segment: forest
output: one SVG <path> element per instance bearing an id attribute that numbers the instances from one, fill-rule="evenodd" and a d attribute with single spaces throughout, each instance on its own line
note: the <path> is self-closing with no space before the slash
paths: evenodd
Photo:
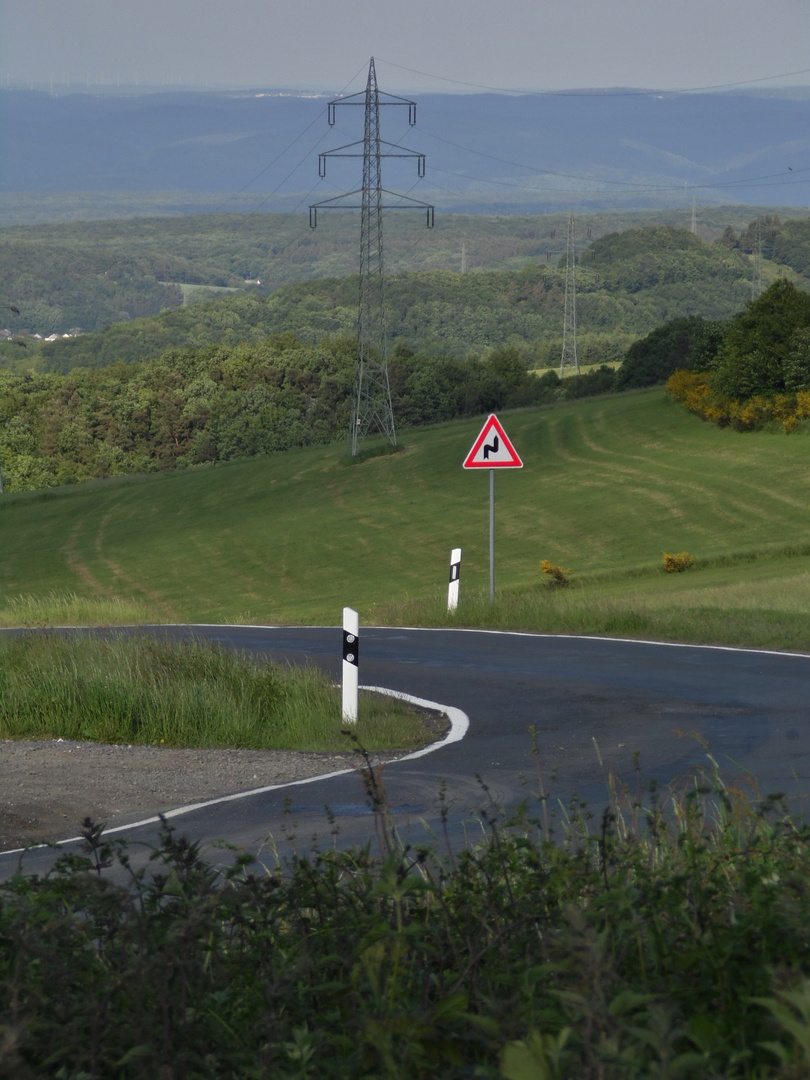
<path id="1" fill-rule="evenodd" d="M 577 322 L 585 364 L 617 361 L 631 342 L 672 317 L 691 315 L 726 319 L 740 309 L 750 295 L 750 261 L 745 252 L 720 243 L 706 243 L 684 229 L 652 225 L 594 239 L 580 255 L 577 270 Z M 449 355 L 458 359 L 493 348 L 517 347 L 528 368 L 552 366 L 559 355 L 565 293 L 565 255 L 550 264 L 524 261 L 518 269 L 476 270 L 466 273 L 437 269 L 389 274 L 386 285 L 389 340 L 426 355 Z M 288 332 L 310 343 L 355 332 L 358 288 L 356 274 L 292 283 L 264 296 L 258 290 L 187 305 L 153 317 L 111 323 L 96 334 L 86 334 L 35 347 L 39 369 L 64 372 L 80 366 L 103 366 L 117 361 L 134 362 L 158 357 L 167 348 L 201 347 L 207 344 L 236 344 Z M 9 365 L 20 363 L 19 339 L 0 348 Z"/>
<path id="2" fill-rule="evenodd" d="M 265 297 L 257 292 L 187 305 L 154 317 L 111 323 L 97 333 L 56 341 L 24 352 L 27 363 L 0 368 L 0 461 L 6 491 L 34 489 L 122 474 L 174 470 L 335 440 L 346 430 L 354 381 L 357 278 L 330 278 L 290 284 Z M 718 393 L 742 395 L 732 380 L 758 355 L 780 319 L 787 319 L 794 354 L 810 333 L 810 297 L 803 277 L 780 278 L 773 259 L 766 264 L 774 281 L 757 302 L 750 302 L 750 227 L 738 234 L 730 227 L 711 245 L 683 229 L 652 225 L 599 237 L 582 253 L 577 271 L 580 356 L 585 373 L 561 380 L 558 373 L 566 267 L 530 263 L 517 270 L 458 272 L 433 270 L 392 275 L 387 286 L 391 344 L 389 366 L 394 411 L 400 429 L 517 406 L 545 404 L 665 382 L 677 369 L 711 371 Z M 803 221 L 785 229 L 773 218 L 756 225 L 771 254 L 792 235 L 791 260 L 800 263 Z M 753 385 L 751 392 L 784 392 L 782 384 Z M 781 298 L 777 316 L 770 314 L 773 297 Z"/>
<path id="3" fill-rule="evenodd" d="M 155 314 L 206 294 L 206 288 L 226 288 L 268 295 L 293 282 L 352 275 L 357 268 L 357 219 L 353 213 L 322 215 L 316 230 L 301 214 L 216 214 L 106 221 L 78 221 L 0 228 L 0 296 L 5 301 L 1 326 L 22 335 L 96 331 L 105 324 Z M 435 229 L 427 229 L 410 215 L 393 215 L 385 220 L 386 270 L 391 276 L 415 271 L 518 270 L 528 263 L 557 269 L 567 249 L 567 214 L 491 216 L 447 214 L 437 216 Z M 747 207 L 701 208 L 696 227 L 698 236 L 712 247 L 718 241 L 738 254 L 749 255 L 756 240 L 753 219 L 763 222 L 761 240 L 765 259 L 803 273 L 810 264 L 806 218 L 782 218 Z M 603 236 L 655 226 L 689 227 L 688 211 L 581 214 L 575 220 L 574 241 L 578 259 Z M 166 294 L 167 282 L 179 287 Z"/>
<path id="4" fill-rule="evenodd" d="M 787 281 L 777 281 L 726 324 L 697 328 L 683 336 L 690 338 L 666 383 L 668 395 L 708 421 L 740 430 L 751 430 L 775 423 L 789 434 L 810 418 L 810 296 Z"/>
<path id="5" fill-rule="evenodd" d="M 6 491 L 34 489 L 108 476 L 171 470 L 333 441 L 347 430 L 355 375 L 356 349 L 353 338 L 336 338 L 316 344 L 301 342 L 289 333 L 252 344 L 168 350 L 157 359 L 135 364 L 118 363 L 99 368 L 77 369 L 65 376 L 51 373 L 0 374 L 0 460 Z M 557 400 L 560 378 L 553 373 L 539 379 L 529 374 L 515 349 L 492 350 L 486 358 L 421 357 L 400 346 L 394 350 L 388 365 L 394 410 L 400 429 L 506 407 Z M 614 372 L 608 368 L 579 378 L 581 393 L 611 389 Z"/>

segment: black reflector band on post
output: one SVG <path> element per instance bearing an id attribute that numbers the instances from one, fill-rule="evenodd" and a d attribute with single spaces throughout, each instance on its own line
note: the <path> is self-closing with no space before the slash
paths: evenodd
<path id="1" fill-rule="evenodd" d="M 460 581 L 460 569 L 462 557 L 462 548 L 455 548 L 451 550 L 450 563 L 450 571 L 448 591 L 447 611 L 455 611 L 458 605 Z"/>
<path id="2" fill-rule="evenodd" d="M 358 667 L 359 659 L 359 637 L 343 630 L 343 660 Z"/>

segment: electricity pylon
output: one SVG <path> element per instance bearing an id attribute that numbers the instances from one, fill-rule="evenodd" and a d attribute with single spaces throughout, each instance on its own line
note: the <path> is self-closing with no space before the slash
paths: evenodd
<path id="1" fill-rule="evenodd" d="M 566 275 L 562 355 L 561 356 L 560 377 L 564 379 L 567 365 L 573 367 L 576 374 L 580 374 L 580 365 L 577 350 L 576 295 L 574 229 L 574 222 L 573 213 L 569 213 L 568 225 Z"/>
<path id="2" fill-rule="evenodd" d="M 357 330 L 358 345 L 356 380 L 350 434 L 351 456 L 357 455 L 366 436 L 376 429 L 392 446 L 396 446 L 396 436 L 389 382 L 385 295 L 383 229 L 383 210 L 420 208 L 425 210 L 429 229 L 434 224 L 434 206 L 382 188 L 381 161 L 383 157 L 416 158 L 418 178 L 425 176 L 425 154 L 383 141 L 380 135 L 380 106 L 385 105 L 407 105 L 410 127 L 416 124 L 416 102 L 380 92 L 377 85 L 374 58 L 370 60 L 366 91 L 328 102 L 328 123 L 334 127 L 337 105 L 363 105 L 365 110 L 364 139 L 319 154 L 319 176 L 326 176 L 326 158 L 331 157 L 363 157 L 362 188 L 310 205 L 310 226 L 317 227 L 317 209 L 361 209 L 359 298 Z M 393 196 L 398 201 L 385 205 L 383 196 Z M 349 201 L 358 194 L 362 197 L 359 206 Z"/>
<path id="3" fill-rule="evenodd" d="M 758 216 L 756 220 L 755 240 L 753 247 L 752 272 L 752 284 L 751 297 L 752 301 L 758 299 L 762 291 L 762 248 L 761 225 L 761 220 Z"/>

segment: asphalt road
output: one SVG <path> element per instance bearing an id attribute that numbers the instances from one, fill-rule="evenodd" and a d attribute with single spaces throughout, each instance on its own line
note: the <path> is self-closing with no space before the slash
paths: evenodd
<path id="1" fill-rule="evenodd" d="M 537 813 L 542 782 L 550 810 L 560 818 L 571 804 L 584 800 L 596 816 L 607 804 L 609 771 L 636 792 L 641 776 L 644 785 L 680 783 L 709 765 L 709 753 L 717 761 L 725 781 L 757 786 L 762 795 L 785 792 L 798 813 L 808 790 L 810 656 L 614 640 L 467 631 L 361 628 L 360 683 L 390 688 L 462 710 L 470 719 L 465 737 L 425 756 L 388 765 L 382 775 L 391 821 L 405 840 L 424 843 L 431 834 L 454 845 L 481 833 L 481 813 L 496 805 L 508 810 L 525 801 Z M 358 775 L 350 774 L 286 787 L 200 808 L 175 819 L 178 829 L 207 847 L 222 838 L 253 854 L 309 848 L 313 845 L 361 843 L 375 836 L 375 821 Z M 177 635 L 193 633 L 213 641 L 296 663 L 314 663 L 339 677 L 342 633 L 334 628 L 193 627 L 162 630 Z M 130 831 L 131 840 L 150 843 L 157 834 L 154 825 Z"/>

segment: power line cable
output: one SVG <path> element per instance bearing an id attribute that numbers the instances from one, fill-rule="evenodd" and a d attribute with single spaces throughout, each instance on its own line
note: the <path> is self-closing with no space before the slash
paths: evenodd
<path id="1" fill-rule="evenodd" d="M 670 90 L 634 88 L 618 88 L 594 90 L 539 90 L 508 88 L 463 81 L 411 68 L 380 58 L 380 62 L 403 71 L 455 85 L 513 96 L 520 95 L 544 97 L 587 96 L 611 97 L 672 95 L 707 92 L 765 83 L 806 74 L 810 74 L 810 68 L 774 75 L 728 83 L 697 87 L 678 88 Z"/>
<path id="2" fill-rule="evenodd" d="M 679 185 L 671 184 L 654 185 L 649 183 L 592 177 L 579 174 L 565 173 L 547 169 L 539 169 L 535 166 L 502 158 L 464 145 L 442 136 L 437 135 L 425 128 L 420 128 L 421 132 L 433 139 L 469 153 L 508 166 L 527 170 L 538 176 L 552 176 L 564 179 L 571 179 L 585 182 L 639 189 L 645 191 L 666 191 L 680 190 Z M 719 181 L 715 184 L 688 184 L 690 189 L 707 187 L 740 186 L 744 183 L 753 183 L 810 172 L 810 167 L 798 169 L 787 169 L 780 172 L 745 178 L 737 181 Z M 485 178 L 470 177 L 457 172 L 460 177 L 485 182 Z M 433 166 L 432 171 L 446 171 Z M 807 183 L 805 180 L 789 182 Z M 506 181 L 498 181 L 506 185 Z"/>
<path id="3" fill-rule="evenodd" d="M 312 121 L 281 151 L 250 180 L 239 189 L 231 194 L 210 213 L 216 213 L 229 202 L 245 191 L 280 160 L 305 135 L 320 121 L 320 110 L 319 115 L 314 117 Z M 296 167 L 296 170 L 327 136 L 323 133 Z M 364 69 L 361 67 L 339 93 L 339 96 L 343 94 Z M 283 184 L 295 172 L 295 169 L 284 179 Z M 270 194 L 274 194 L 278 191 L 278 187 Z M 264 205 L 265 200 L 259 205 Z"/>

